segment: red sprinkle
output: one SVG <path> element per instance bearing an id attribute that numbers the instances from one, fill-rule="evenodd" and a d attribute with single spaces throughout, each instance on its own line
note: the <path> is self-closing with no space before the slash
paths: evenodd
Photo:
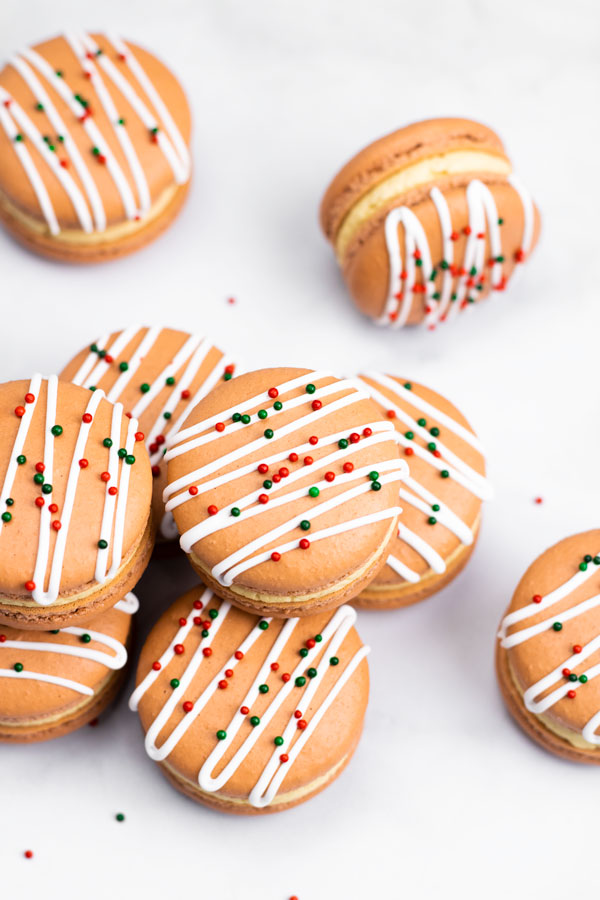
<path id="1" fill-rule="evenodd" d="M 45 467 L 44 463 L 40 462 L 36 463 L 35 468 L 38 473 L 42 473 L 45 471 Z"/>
<path id="2" fill-rule="evenodd" d="M 411 456 L 415 453 L 414 452 L 413 448 L 409 447 L 406 447 L 404 453 L 405 451 L 405 455 L 410 456 Z"/>
<path id="3" fill-rule="evenodd" d="M 572 689 L 567 692 L 567 696 L 571 699 L 574 699 L 576 696 L 576 691 Z"/>
<path id="4" fill-rule="evenodd" d="M 27 393 L 25 396 L 25 402 L 29 404 L 33 403 L 35 399 L 35 395 L 32 393 Z"/>
<path id="5" fill-rule="evenodd" d="M 183 644 L 176 644 L 174 647 L 174 651 L 176 655 L 181 655 L 185 652 L 185 648 Z"/>
<path id="6" fill-rule="evenodd" d="M 538 496 L 534 498 L 534 503 L 538 505 L 543 503 L 543 498 Z"/>
<path id="7" fill-rule="evenodd" d="M 201 610 L 203 607 L 203 603 L 199 600 L 195 600 L 193 604 L 194 609 L 199 610 Z"/>
<path id="8" fill-rule="evenodd" d="M 199 626 L 201 626 L 203 621 L 201 617 L 199 616 L 195 616 L 193 619 L 194 625 Z"/>
<path id="9" fill-rule="evenodd" d="M 515 261 L 519 263 L 523 262 L 525 258 L 525 253 L 523 249 L 518 249 L 515 253 Z"/>
<path id="10" fill-rule="evenodd" d="M 238 661 L 243 659 L 244 655 L 243 651 L 237 650 L 234 654 L 235 659 L 238 660 Z"/>
<path id="11" fill-rule="evenodd" d="M 90 424 L 92 422 L 93 418 L 91 414 L 89 413 L 84 413 L 82 417 L 82 422 L 86 424 Z"/>
<path id="12" fill-rule="evenodd" d="M 571 674 L 571 670 L 567 667 L 566 667 L 562 669 L 562 672 L 563 676 L 567 677 Z"/>
<path id="13" fill-rule="evenodd" d="M 103 482 L 108 482 L 110 479 L 110 473 L 107 471 L 101 473 L 100 477 Z"/>
<path id="14" fill-rule="evenodd" d="M 213 505 L 209 505 L 207 509 L 208 515 L 212 516 L 216 515 L 219 511 L 217 506 Z"/>
<path id="15" fill-rule="evenodd" d="M 193 702 L 189 701 L 185 701 L 182 705 L 184 712 L 188 713 L 192 711 L 194 706 Z"/>
<path id="16" fill-rule="evenodd" d="M 61 529 L 62 525 L 60 521 L 59 520 L 55 520 L 52 522 L 52 526 L 55 531 L 59 531 Z"/>
<path id="17" fill-rule="evenodd" d="M 191 394 L 190 390 L 186 389 L 185 389 L 181 391 L 181 399 L 188 400 L 191 395 Z"/>
<path id="18" fill-rule="evenodd" d="M 268 390 L 268 395 L 271 399 L 275 399 L 278 397 L 279 393 L 278 389 L 274 387 L 273 387 Z"/>
<path id="19" fill-rule="evenodd" d="M 311 436 L 309 439 L 309 443 L 314 446 L 315 445 L 318 443 L 318 437 L 316 436 Z"/>
<path id="20" fill-rule="evenodd" d="M 297 725 L 298 729 L 303 730 L 306 728 L 308 723 L 304 719 L 300 719 L 297 723 Z"/>
<path id="21" fill-rule="evenodd" d="M 192 485 L 188 490 L 189 494 L 195 497 L 198 493 L 198 487 L 194 485 Z"/>
<path id="22" fill-rule="evenodd" d="M 294 463 L 298 461 L 298 454 L 294 452 L 291 452 L 288 457 L 289 461 Z"/>
<path id="23" fill-rule="evenodd" d="M 360 435 L 355 432 L 350 434 L 349 438 L 350 442 L 354 444 L 359 442 L 360 440 Z"/>
<path id="24" fill-rule="evenodd" d="M 276 562 L 280 561 L 281 557 L 280 553 L 274 550 L 271 554 L 271 560 L 275 562 Z"/>
<path id="25" fill-rule="evenodd" d="M 346 462 L 345 464 L 344 462 L 343 468 L 344 472 L 349 473 L 351 473 L 354 469 L 354 464 L 350 462 Z"/>
<path id="26" fill-rule="evenodd" d="M 108 494 L 112 496 L 115 496 L 118 492 L 118 488 L 115 486 L 111 486 L 108 490 Z"/>
<path id="27" fill-rule="evenodd" d="M 79 460 L 79 467 L 83 469 L 88 467 L 89 463 L 87 459 L 83 458 Z"/>
<path id="28" fill-rule="evenodd" d="M 225 429 L 225 424 L 222 422 L 217 422 L 215 425 L 215 430 L 218 432 L 223 432 Z"/>
<path id="29" fill-rule="evenodd" d="M 326 472 L 324 477 L 327 482 L 333 482 L 335 478 L 335 473 L 331 471 L 327 471 L 329 472 Z"/>
<path id="30" fill-rule="evenodd" d="M 134 438 L 135 436 L 135 441 L 138 442 L 144 441 L 145 437 L 144 433 L 140 431 L 139 431 L 135 433 Z"/>
<path id="31" fill-rule="evenodd" d="M 228 684 L 227 680 L 223 679 L 218 682 L 218 687 L 223 690 L 227 688 Z"/>
<path id="32" fill-rule="evenodd" d="M 578 644 L 575 644 L 573 647 L 573 652 L 576 654 L 578 654 L 582 652 L 582 646 Z"/>
<path id="33" fill-rule="evenodd" d="M 282 753 L 279 758 L 282 763 L 287 763 L 289 759 L 289 758 L 288 754 Z"/>
<path id="34" fill-rule="evenodd" d="M 372 429 L 368 427 L 367 427 L 363 429 L 363 435 L 364 437 L 368 437 L 372 436 Z"/>
<path id="35" fill-rule="evenodd" d="M 42 508 L 45 504 L 43 497 L 39 496 L 35 498 L 35 504 L 40 508 Z"/>
<path id="36" fill-rule="evenodd" d="M 542 596 L 538 594 L 534 595 L 533 594 L 532 601 L 537 604 L 538 604 L 542 602 Z"/>
<path id="37" fill-rule="evenodd" d="M 158 435 L 157 435 L 155 439 L 156 443 L 160 446 L 161 445 L 165 442 L 165 438 L 164 435 L 160 434 Z"/>
<path id="38" fill-rule="evenodd" d="M 232 678 L 234 674 L 234 671 L 231 669 L 226 669 L 224 675 L 225 673 L 226 678 Z"/>
<path id="39" fill-rule="evenodd" d="M 269 471 L 269 468 L 267 464 L 263 463 L 262 463 L 258 465 L 258 471 L 259 473 L 264 475 L 265 474 Z"/>
<path id="40" fill-rule="evenodd" d="M 291 675 L 288 673 L 283 673 L 281 677 L 283 682 L 286 683 L 291 679 Z"/>
<path id="41" fill-rule="evenodd" d="M 264 504 L 268 503 L 269 499 L 268 495 L 263 493 L 258 496 L 258 500 L 261 504 L 265 505 Z"/>
<path id="42" fill-rule="evenodd" d="M 386 414 L 389 419 L 393 419 L 396 417 L 396 413 L 394 410 L 390 409 L 388 409 Z"/>
<path id="43" fill-rule="evenodd" d="M 281 479 L 281 477 L 279 474 L 275 473 L 272 477 L 273 482 L 277 484 L 280 483 Z"/>
<path id="44" fill-rule="evenodd" d="M 183 626 L 187 625 L 187 619 L 184 617 L 180 617 L 179 619 L 179 623 L 180 627 L 185 627 Z"/>
<path id="45" fill-rule="evenodd" d="M 247 706 L 243 706 L 240 708 L 240 712 L 244 715 L 246 715 L 249 713 L 249 709 Z"/>
<path id="46" fill-rule="evenodd" d="M 24 416 L 25 412 L 25 408 L 22 406 L 17 406 L 14 411 L 16 416 L 20 418 Z"/>
<path id="47" fill-rule="evenodd" d="M 311 638 L 306 641 L 306 646 L 309 650 L 310 649 L 314 648 L 316 645 L 316 641 L 312 638 Z"/>
<path id="48" fill-rule="evenodd" d="M 205 657 L 208 657 L 212 655 L 212 648 L 210 647 L 205 647 L 202 652 Z"/>
<path id="49" fill-rule="evenodd" d="M 34 591 L 36 586 L 34 581 L 30 580 L 25 583 L 25 589 L 30 592 Z"/>
<path id="50" fill-rule="evenodd" d="M 2 643 L 6 641 L 6 635 L 2 634 L 0 634 L 0 643 Z"/>
<path id="51" fill-rule="evenodd" d="M 270 664 L 270 667 L 272 671 L 278 671 L 279 667 L 279 663 L 278 662 L 274 662 Z"/>
<path id="52" fill-rule="evenodd" d="M 299 541 L 299 547 L 302 549 L 308 549 L 310 546 L 310 542 L 308 539 L 304 538 Z"/>
<path id="53" fill-rule="evenodd" d="M 316 411 L 321 409 L 322 407 L 322 402 L 317 399 L 312 401 L 311 405 L 312 409 Z"/>
<path id="54" fill-rule="evenodd" d="M 306 456 L 303 461 L 304 463 L 304 465 L 312 465 L 314 461 L 312 457 L 310 456 Z"/>
<path id="55" fill-rule="evenodd" d="M 162 667 L 160 661 L 154 661 L 152 665 L 152 669 L 155 671 L 159 671 Z"/>
<path id="56" fill-rule="evenodd" d="M 229 364 L 225 366 L 224 372 L 228 374 L 233 374 L 235 370 L 235 365 L 233 364 Z"/>
<path id="57" fill-rule="evenodd" d="M 151 467 L 151 471 L 153 478 L 155 478 L 159 477 L 160 473 L 160 468 L 158 465 L 154 465 L 152 466 Z"/>
<path id="58" fill-rule="evenodd" d="M 300 710 L 296 710 L 294 713 L 294 717 L 297 719 L 301 719 L 302 717 L 302 713 Z"/>
<path id="59" fill-rule="evenodd" d="M 33 857 L 34 855 L 32 850 L 28 850 L 24 851 L 24 857 L 28 859 L 34 858 Z"/>

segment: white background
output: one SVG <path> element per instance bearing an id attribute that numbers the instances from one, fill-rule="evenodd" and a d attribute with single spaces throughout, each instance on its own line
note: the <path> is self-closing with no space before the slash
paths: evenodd
<path id="1" fill-rule="evenodd" d="M 217 815 L 176 794 L 145 755 L 139 725 L 123 699 L 99 726 L 47 744 L 0 748 L 0 895 L 4 898 L 176 897 L 264 900 L 353 898 L 563 897 L 597 893 L 600 871 L 597 771 L 546 755 L 513 726 L 498 697 L 492 666 L 496 625 L 524 568 L 551 542 L 598 524 L 598 349 L 600 317 L 598 267 L 599 15 L 595 2 L 416 2 L 376 0 L 321 3 L 167 0 L 3 1 L 0 12 L 0 56 L 70 26 L 116 29 L 169 60 L 187 88 L 194 113 L 195 180 L 189 202 L 173 228 L 153 246 L 123 261 L 89 269 L 55 265 L 29 255 L 0 233 L 0 295 L 3 311 L 0 378 L 6 380 L 59 369 L 72 354 L 103 332 L 138 320 L 209 333 L 247 367 L 291 364 L 345 371 L 378 366 L 441 390 L 464 410 L 485 442 L 497 498 L 486 507 L 481 540 L 468 570 L 441 594 L 409 610 L 360 616 L 361 635 L 371 644 L 372 694 L 363 740 L 349 769 L 331 788 L 305 805 L 279 816 L 250 818 Z M 316 222 L 319 197 L 338 165 L 369 141 L 409 121 L 434 115 L 465 115 L 487 121 L 503 135 L 518 172 L 539 203 L 543 216 L 543 242 L 513 288 L 432 334 L 422 330 L 382 332 L 354 311 Z M 194 577 L 184 559 L 153 565 L 140 586 L 139 635 Z"/>

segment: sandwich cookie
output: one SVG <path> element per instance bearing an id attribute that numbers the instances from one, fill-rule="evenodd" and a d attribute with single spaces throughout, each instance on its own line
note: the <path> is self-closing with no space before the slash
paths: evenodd
<path id="1" fill-rule="evenodd" d="M 150 558 L 153 545 L 151 510 L 152 479 L 147 451 L 136 420 L 125 415 L 122 405 L 109 403 L 101 390 L 92 391 L 49 377 L 34 375 L 31 380 L 0 384 L 0 623 L 21 629 L 52 629 L 87 621 L 122 598 L 138 581 Z"/>
<path id="2" fill-rule="evenodd" d="M 496 654 L 497 673 L 501 692 L 509 711 L 526 733 L 549 751 L 574 761 L 600 764 L 600 604 L 600 528 L 564 539 L 542 554 L 529 568 L 519 583 L 500 628 Z"/>
<path id="3" fill-rule="evenodd" d="M 485 460 L 482 446 L 466 419 L 449 401 L 429 388 L 396 376 L 370 373 L 358 379 L 383 413 L 394 425 L 399 448 L 409 465 L 409 476 L 400 484 L 399 501 L 402 508 L 396 539 L 393 543 L 385 566 L 354 602 L 361 607 L 383 609 L 405 606 L 426 598 L 448 584 L 463 568 L 473 551 L 479 531 L 482 501 L 491 498 L 493 489 L 485 477 Z"/>
<path id="4" fill-rule="evenodd" d="M 85 626 L 39 631 L 26 631 L 4 626 L 0 627 L 0 742 L 24 742 L 41 741 L 60 736 L 79 728 L 97 717 L 115 697 L 124 680 L 132 625 L 132 615 L 138 610 L 138 600 L 130 592 L 114 606 L 87 622 Z"/>
<path id="5" fill-rule="evenodd" d="M 113 259 L 144 246 L 169 226 L 186 197 L 190 175 L 190 114 L 185 94 L 175 77 L 152 53 L 112 35 L 91 35 L 76 30 L 13 54 L 0 73 L 0 218 L 11 233 L 31 250 L 61 261 L 89 263 Z"/>
<path id="6" fill-rule="evenodd" d="M 144 730 L 146 751 L 176 788 L 200 803 L 228 812 L 239 813 L 275 812 L 294 806 L 315 795 L 335 779 L 350 760 L 360 736 L 368 695 L 369 681 L 365 647 L 353 627 L 357 613 L 349 606 L 310 617 L 275 620 L 253 616 L 215 597 L 209 589 L 195 588 L 180 598 L 158 621 L 143 647 L 130 707 L 138 712 Z"/>
<path id="7" fill-rule="evenodd" d="M 145 433 L 153 474 L 153 514 L 159 540 L 169 541 L 179 537 L 171 513 L 165 513 L 162 495 L 166 482 L 166 466 L 163 462 L 166 435 L 182 427 L 191 409 L 219 382 L 233 378 L 234 366 L 207 338 L 168 328 L 136 326 L 104 335 L 82 351 L 65 367 L 60 377 L 88 388 L 98 387 L 105 391 L 108 400 L 121 403 L 126 411 L 138 420 L 140 429 Z"/>
<path id="8" fill-rule="evenodd" d="M 379 324 L 396 328 L 423 322 L 432 329 L 494 291 L 503 291 L 515 268 L 526 260 L 538 240 L 540 225 L 539 212 L 521 181 L 515 175 L 500 138 L 488 127 L 465 119 L 433 119 L 412 124 L 374 142 L 351 159 L 334 178 L 322 200 L 320 216 L 324 233 L 333 246 L 348 289 L 359 309 Z"/>
<path id="9" fill-rule="evenodd" d="M 357 595 L 384 565 L 390 541 L 395 538 L 399 514 L 398 489 L 408 469 L 400 457 L 393 424 L 381 413 L 364 388 L 349 379 L 341 380 L 326 372 L 283 368 L 249 372 L 215 388 L 190 414 L 182 430 L 167 438 L 168 483 L 164 496 L 167 511 L 172 512 L 181 535 L 180 543 L 200 577 L 220 596 L 254 613 L 290 616 L 307 615 L 319 609 L 335 607 Z"/>

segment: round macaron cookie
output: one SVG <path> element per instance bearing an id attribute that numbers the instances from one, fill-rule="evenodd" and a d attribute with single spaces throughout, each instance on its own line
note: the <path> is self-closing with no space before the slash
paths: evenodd
<path id="1" fill-rule="evenodd" d="M 108 403 L 101 390 L 91 391 L 59 380 L 36 375 L 30 380 L 0 384 L 0 623 L 21 629 L 47 629 L 85 622 L 121 599 L 138 581 L 150 558 L 154 540 L 151 512 L 152 478 L 143 436 L 135 419 L 126 418 L 121 405 Z"/>
<path id="2" fill-rule="evenodd" d="M 190 113 L 183 89 L 172 73 L 152 53 L 117 37 L 73 31 L 13 54 L 0 72 L 0 218 L 11 233 L 31 250 L 61 261 L 87 263 L 114 259 L 144 246 L 167 228 L 183 204 L 190 180 Z"/>
<path id="3" fill-rule="evenodd" d="M 181 428 L 191 410 L 218 382 L 232 379 L 234 367 L 230 360 L 206 338 L 169 328 L 134 326 L 103 336 L 80 352 L 64 369 L 60 377 L 88 388 L 100 387 L 110 401 L 122 403 L 125 410 L 138 419 L 140 428 L 145 434 L 151 462 L 153 479 L 153 514 L 159 540 L 174 540 L 178 535 L 171 513 L 165 513 L 162 495 L 166 482 L 166 466 L 163 462 L 166 435 Z"/>
<path id="4" fill-rule="evenodd" d="M 515 175 L 500 138 L 490 128 L 470 120 L 449 118 L 416 122 L 372 143 L 350 160 L 334 178 L 322 200 L 320 217 L 323 231 L 333 246 L 348 289 L 359 309 L 382 325 L 396 328 L 424 322 L 431 328 L 496 290 L 503 290 L 518 263 L 525 261 L 538 240 L 540 221 L 538 210 L 524 186 Z"/>
<path id="5" fill-rule="evenodd" d="M 215 597 L 209 589 L 194 588 L 176 601 L 154 626 L 141 653 L 131 708 L 137 709 L 145 732 L 145 749 L 175 787 L 198 802 L 232 813 L 274 812 L 294 806 L 321 791 L 337 777 L 349 761 L 360 737 L 368 697 L 369 681 L 365 647 L 353 627 L 357 613 L 349 606 L 310 617 L 273 620 L 257 617 Z"/>
<path id="6" fill-rule="evenodd" d="M 453 404 L 436 392 L 413 381 L 378 373 L 370 373 L 358 379 L 380 408 L 380 412 L 395 424 L 400 450 L 409 464 L 409 475 L 400 485 L 400 503 L 402 507 L 397 534 L 385 566 L 354 602 L 361 607 L 383 609 L 405 606 L 426 598 L 448 584 L 463 568 L 473 551 L 479 531 L 482 501 L 492 496 L 491 486 L 485 477 L 485 460 L 482 446 L 466 419 Z"/>
<path id="7" fill-rule="evenodd" d="M 548 750 L 573 761 L 600 764 L 600 602 L 600 528 L 567 538 L 554 545 L 535 560 L 521 579 L 500 627 L 496 656 L 497 673 L 502 695 L 511 714 L 527 734 Z"/>
<path id="8" fill-rule="evenodd" d="M 195 407 L 183 429 L 167 440 L 168 485 L 165 491 L 166 509 L 172 511 L 181 536 L 180 543 L 198 574 L 218 595 L 254 613 L 289 616 L 306 615 L 339 605 L 359 593 L 384 565 L 389 544 L 395 536 L 399 513 L 398 488 L 408 469 L 398 452 L 393 425 L 379 410 L 366 391 L 349 379 L 341 380 L 329 374 L 305 369 L 279 368 L 250 372 L 221 385 Z"/>
<path id="9" fill-rule="evenodd" d="M 132 625 L 132 614 L 138 610 L 137 598 L 130 592 L 113 607 L 90 620 L 84 626 L 40 631 L 25 631 L 4 626 L 0 626 L 0 742 L 24 742 L 41 741 L 60 736 L 75 730 L 96 718 L 115 697 L 124 680 Z"/>

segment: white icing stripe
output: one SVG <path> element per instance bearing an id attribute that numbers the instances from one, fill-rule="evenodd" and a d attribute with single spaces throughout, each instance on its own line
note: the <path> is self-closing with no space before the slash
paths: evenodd
<path id="1" fill-rule="evenodd" d="M 20 421 L 13 445 L 0 495 L 0 507 L 5 508 L 6 499 L 11 497 L 12 490 L 15 478 L 19 465 L 16 458 L 21 455 L 38 400 L 42 379 L 41 374 L 35 374 L 30 381 L 27 393 L 34 394 L 34 402 L 25 404 L 25 412 Z M 0 516 L 0 535 L 4 524 Z"/>
<path id="2" fill-rule="evenodd" d="M 80 63 L 97 95 L 111 125 L 129 166 L 138 194 L 140 212 L 145 215 L 150 210 L 151 200 L 147 181 L 144 172 L 127 131 L 126 124 L 121 123 L 121 118 L 109 92 L 106 88 L 97 68 L 93 61 L 86 57 L 86 51 L 95 52 L 98 48 L 96 44 L 85 35 L 71 35 L 69 40 L 79 59 Z M 101 56 L 98 61 L 103 66 L 106 61 Z"/>
<path id="3" fill-rule="evenodd" d="M 92 142 L 93 146 L 97 147 L 106 160 L 106 167 L 113 180 L 121 198 L 127 219 L 134 219 L 137 214 L 137 210 L 133 194 L 122 170 L 99 129 L 92 117 L 87 117 L 81 122 Z M 34 50 L 28 48 L 23 50 L 22 54 L 52 86 L 66 103 L 73 114 L 81 120 L 87 108 L 78 101 L 63 77 L 58 77 L 46 60 Z M 76 50 L 70 42 L 68 35 L 64 36 L 77 58 Z"/>
<path id="4" fill-rule="evenodd" d="M 110 540 L 112 532 L 114 514 L 118 496 L 109 493 L 109 488 L 117 485 L 118 479 L 119 463 L 118 450 L 120 446 L 120 441 L 123 413 L 123 406 L 117 402 L 112 409 L 111 430 L 110 437 L 113 445 L 109 448 L 108 464 L 106 470 L 111 477 L 105 486 L 105 496 L 102 520 L 100 530 L 100 539 L 107 542 L 107 548 L 99 548 L 96 560 L 95 579 L 101 583 L 106 577 L 108 566 L 109 551 L 114 553 L 110 546 Z"/>
<path id="5" fill-rule="evenodd" d="M 120 54 L 125 57 L 125 63 L 133 74 L 156 110 L 157 110 L 166 130 L 178 153 L 181 167 L 181 176 L 184 182 L 188 179 L 191 166 L 189 150 L 167 107 L 143 68 L 135 56 L 131 48 L 121 39 L 109 33 L 108 38 Z"/>
<path id="6" fill-rule="evenodd" d="M 573 593 L 599 570 L 596 564 L 588 564 L 587 569 L 577 573 L 537 603 L 532 603 L 505 616 L 498 634 L 502 648 L 511 649 L 549 630 L 555 622 L 562 624 L 600 607 L 600 594 L 595 595 L 573 606 L 532 625 L 508 634 L 508 628 L 553 606 Z M 581 683 L 574 684 L 564 676 L 563 669 L 573 670 L 600 649 L 600 634 L 585 645 L 524 691 L 523 700 L 526 708 L 535 715 L 541 715 L 566 696 L 568 692 L 576 686 L 584 688 Z M 585 723 L 581 733 L 587 743 L 600 746 L 600 734 L 595 734 L 600 721 L 600 710 Z M 588 683 L 600 674 L 600 662 L 579 673 L 578 679 L 584 675 Z M 558 682 L 558 686 L 551 692 L 550 688 Z M 548 691 L 545 696 L 537 699 Z"/>
<path id="7" fill-rule="evenodd" d="M 19 56 L 13 56 L 9 62 L 16 69 L 27 84 L 34 95 L 37 102 L 42 104 L 49 120 L 57 135 L 61 138 L 65 148 L 82 183 L 90 205 L 96 229 L 102 232 L 106 227 L 106 217 L 100 194 L 76 144 L 50 97 L 33 71 L 24 59 Z"/>
<path id="8" fill-rule="evenodd" d="M 144 393 L 132 409 L 132 415 L 138 418 L 158 395 L 165 386 L 166 379 L 175 375 L 190 355 L 194 354 L 203 339 L 195 335 L 191 335 L 169 363 L 159 374 L 150 386 L 150 390 Z M 155 335 L 155 342 L 159 338 L 161 331 Z"/>
<path id="9" fill-rule="evenodd" d="M 52 235 L 58 234 L 60 230 L 54 209 L 44 183 L 23 142 L 15 140 L 19 133 L 6 107 L 6 103 L 10 99 L 4 90 L 0 86 L 0 122 L 7 136 L 12 142 L 18 157 L 36 195 L 40 208 Z"/>
<path id="10" fill-rule="evenodd" d="M 390 555 L 387 560 L 387 564 L 402 578 L 409 583 L 418 583 L 420 580 L 420 575 L 406 565 L 394 555 Z"/>
<path id="11" fill-rule="evenodd" d="M 461 543 L 468 545 L 473 544 L 473 534 L 466 524 L 462 522 L 441 504 L 437 503 L 435 505 L 441 507 L 435 511 L 435 517 L 438 523 L 442 525 L 458 537 Z M 432 504 L 423 501 L 410 492 L 401 488 L 399 492 L 400 499 L 408 503 L 428 516 L 432 513 Z"/>
<path id="12" fill-rule="evenodd" d="M 150 327 L 128 362 L 128 368 L 120 375 L 112 386 L 107 392 L 107 399 L 113 402 L 119 398 L 137 371 L 142 360 L 151 349 L 155 343 L 161 331 L 160 327 Z"/>
<path id="13" fill-rule="evenodd" d="M 104 358 L 99 358 L 97 353 L 90 351 L 80 369 L 73 379 L 73 383 L 86 387 L 96 386 L 97 383 L 108 370 L 110 365 Z M 127 328 L 120 334 L 110 348 L 110 354 L 114 359 L 118 358 L 123 351 L 141 329 L 141 326 L 135 325 Z M 99 350 L 108 350 L 106 346 L 110 336 L 108 335 L 95 343 Z"/>
<path id="14" fill-rule="evenodd" d="M 14 649 L 28 652 L 33 651 L 76 657 L 99 663 L 114 671 L 121 669 L 125 666 L 128 656 L 125 646 L 113 637 L 94 630 L 76 627 L 69 627 L 58 630 L 62 634 L 70 634 L 79 637 L 87 634 L 94 641 L 113 651 L 113 655 L 87 646 L 86 644 L 76 645 L 67 645 L 56 642 L 42 642 L 25 640 L 4 640 L 0 645 L 0 651 L 4 649 Z M 69 688 L 79 693 L 93 696 L 94 690 L 88 686 L 64 677 L 44 674 L 25 669 L 19 672 L 13 669 L 0 669 L 0 677 L 11 677 L 41 681 Z M 133 593 L 128 593 L 114 608 L 131 615 L 140 607 L 138 601 Z"/>
<path id="15" fill-rule="evenodd" d="M 44 475 L 45 483 L 53 485 L 54 436 L 51 430 L 57 420 L 57 404 L 58 382 L 57 376 L 53 375 L 47 378 L 47 390 L 46 413 L 44 429 Z M 40 510 L 40 517 L 37 552 L 33 576 L 33 580 L 39 588 L 43 590 L 50 550 L 51 514 L 49 508 L 51 501 L 51 496 Z"/>
<path id="16" fill-rule="evenodd" d="M 106 576 L 111 579 L 117 574 L 122 558 L 124 534 L 126 517 L 131 466 L 122 461 L 118 491 L 115 517 L 111 565 Z M 138 425 L 137 421 L 133 418 L 128 420 L 128 428 L 125 446 L 128 455 L 132 454 L 135 442 L 135 435 Z"/>
<path id="17" fill-rule="evenodd" d="M 71 176 L 61 165 L 55 152 L 51 151 L 49 145 L 44 140 L 41 133 L 15 99 L 10 97 L 4 88 L 0 87 L 0 103 L 10 102 L 9 111 L 22 132 L 35 148 L 54 175 L 58 179 L 69 198 L 84 232 L 89 233 L 93 230 L 93 223 L 85 199 L 77 185 Z"/>
<path id="18" fill-rule="evenodd" d="M 299 690 L 295 678 L 314 665 L 321 656 L 316 675 L 308 679 L 299 702 L 303 709 L 308 709 L 329 668 L 325 659 L 336 654 L 356 619 L 356 613 L 351 607 L 341 606 L 322 630 L 322 641 L 309 650 L 306 658 L 300 658 L 289 680 L 275 692 L 258 725 L 254 727 L 226 765 L 215 778 L 212 773 L 234 741 L 246 717 L 238 708 L 226 730 L 226 738 L 218 741 L 199 771 L 198 784 L 206 792 L 218 791 L 227 783 L 241 765 L 290 693 Z M 168 757 L 218 690 L 218 686 L 228 668 L 235 672 L 238 661 L 234 652 L 195 700 L 193 708 L 178 724 L 159 747 L 156 742 L 184 693 L 188 692 L 194 677 L 204 659 L 203 651 L 211 642 L 232 607 L 223 601 L 208 637 L 199 644 L 179 681 L 148 730 L 145 742 L 146 751 L 153 760 L 160 761 Z M 326 712 L 369 651 L 369 647 L 361 647 L 350 660 L 319 706 L 313 711 L 307 726 L 299 736 L 296 717 L 291 716 L 282 734 L 284 748 L 289 761 L 282 765 L 279 759 L 281 748 L 275 747 L 248 796 L 251 806 L 262 808 L 272 803 L 285 776 L 313 733 Z M 293 634 L 299 620 L 292 618 L 285 621 L 275 641 L 263 660 L 241 706 L 251 706 L 261 694 L 259 688 L 268 679 L 271 663 L 277 660 Z M 131 709 L 137 709 L 141 698 L 173 658 L 175 644 L 183 642 L 191 629 L 195 611 L 192 606 L 185 626 L 181 627 L 160 659 L 161 667 L 158 671 L 151 670 L 134 692 L 129 703 Z M 267 633 L 260 628 L 258 621 L 235 651 L 244 654 Z M 201 600 L 206 603 L 211 594 L 206 590 Z"/>
<path id="19" fill-rule="evenodd" d="M 388 295 L 377 324 L 400 328 L 408 321 L 417 290 L 425 294 L 425 323 L 433 329 L 438 321 L 453 318 L 476 297 L 477 284 L 483 284 L 482 276 L 491 281 L 492 290 L 502 289 L 505 280 L 502 262 L 496 261 L 503 255 L 497 208 L 493 195 L 488 186 L 478 179 L 473 179 L 466 187 L 469 230 L 461 269 L 466 274 L 452 274 L 451 268 L 455 263 L 451 236 L 453 232 L 449 207 L 442 192 L 434 186 L 429 194 L 437 213 L 442 234 L 443 272 L 439 297 L 434 299 L 436 277 L 433 273 L 429 241 L 421 223 L 413 211 L 407 206 L 396 207 L 388 212 L 385 220 L 384 231 L 389 262 L 389 278 Z M 533 239 L 534 209 L 532 200 L 517 178 L 511 174 L 506 181 L 517 193 L 524 210 L 523 250 L 528 253 Z M 488 269 L 485 264 L 485 240 L 477 235 L 486 234 L 486 220 L 492 263 Z M 398 231 L 401 224 L 404 229 L 404 254 L 402 255 Z M 421 270 L 421 279 L 417 280 L 417 268 Z M 473 276 L 470 271 L 474 265 L 477 271 Z M 456 278 L 454 293 L 452 288 Z"/>
<path id="20" fill-rule="evenodd" d="M 471 545 L 474 539 L 473 530 L 451 510 L 441 502 L 441 500 L 414 479 L 409 476 L 405 480 L 405 484 L 412 491 L 426 501 L 428 505 L 428 515 L 431 511 L 431 507 L 435 505 L 440 507 L 440 511 L 436 512 L 436 517 L 440 518 L 438 512 L 443 512 L 443 516 L 440 520 L 464 545 Z M 414 504 L 414 498 L 410 496 L 404 497 L 409 503 Z"/>
<path id="21" fill-rule="evenodd" d="M 434 548 L 403 524 L 400 523 L 398 529 L 398 537 L 417 552 L 428 564 L 435 573 L 440 574 L 446 571 L 446 565 L 443 559 Z"/>
<path id="22" fill-rule="evenodd" d="M 377 513 L 369 514 L 322 530 L 311 534 L 310 540 L 312 544 L 320 540 L 360 528 L 388 518 L 393 518 L 399 515 L 402 511 L 400 507 L 392 507 Z M 277 552 L 282 555 L 291 550 L 298 548 L 298 539 L 294 540 L 282 545 L 277 546 L 271 549 L 235 566 L 219 580 L 225 585 L 231 585 L 236 577 L 244 571 L 270 559 L 272 552 Z"/>

